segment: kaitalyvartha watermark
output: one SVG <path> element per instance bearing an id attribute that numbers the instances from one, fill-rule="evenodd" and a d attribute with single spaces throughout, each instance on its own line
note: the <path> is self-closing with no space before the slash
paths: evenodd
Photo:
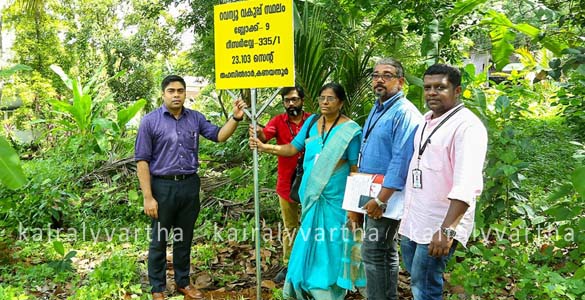
<path id="1" fill-rule="evenodd" d="M 514 243 L 523 242 L 527 243 L 533 240 L 549 239 L 556 240 L 563 240 L 567 242 L 575 242 L 575 232 L 573 228 L 569 227 L 565 227 L 559 231 L 554 225 L 542 227 L 540 224 L 532 228 L 521 228 L 517 227 L 509 228 L 505 227 L 500 229 L 491 228 L 479 230 L 479 234 L 475 240 L 479 240 L 485 242 L 490 241 L 497 241 L 506 240 Z"/>
<path id="2" fill-rule="evenodd" d="M 39 242 L 56 240 L 85 241 L 99 242 L 110 241 L 128 242 L 149 240 L 153 238 L 180 241 L 184 239 L 184 232 L 180 229 L 152 228 L 148 225 L 142 228 L 136 227 L 97 227 L 82 223 L 79 228 L 72 227 L 64 229 L 53 229 L 49 223 L 44 227 L 28 227 L 19 222 L 18 239 L 24 241 L 32 241 Z M 274 242 L 281 243 L 285 237 L 291 239 L 296 236 L 306 241 L 310 240 L 321 241 L 337 241 L 341 238 L 348 238 L 352 231 L 343 225 L 332 228 L 300 228 L 293 231 L 285 230 L 281 222 L 272 226 L 263 226 L 258 230 L 252 227 L 226 227 L 216 223 L 211 224 L 199 225 L 194 228 L 195 234 L 204 232 L 210 241 L 219 243 L 228 242 L 239 242 L 254 241 L 258 235 L 264 242 Z M 492 228 L 479 230 L 479 234 L 471 239 L 482 242 L 504 240 L 512 242 L 528 242 L 544 238 L 571 242 L 575 241 L 575 232 L 571 227 L 558 230 L 552 226 L 546 227 L 537 226 L 533 228 L 506 228 L 496 229 Z M 366 237 L 370 240 L 377 240 L 379 233 L 375 230 L 366 231 L 359 227 L 356 231 L 361 231 L 361 236 Z M 429 241 L 436 230 L 428 230 Z"/>
<path id="3" fill-rule="evenodd" d="M 343 225 L 338 227 L 326 228 L 319 227 L 315 228 L 301 228 L 290 231 L 283 228 L 282 223 L 278 223 L 275 228 L 269 227 L 262 227 L 259 233 L 253 228 L 218 227 L 218 225 L 214 223 L 214 232 L 212 240 L 218 242 L 228 242 L 233 241 L 242 242 L 248 240 L 255 240 L 258 234 L 264 242 L 271 241 L 275 241 L 282 242 L 286 236 L 290 240 L 296 236 L 306 241 L 311 240 L 320 241 L 337 241 L 341 238 L 347 238 L 351 232 L 348 228 Z M 377 239 L 379 232 L 371 230 L 369 233 L 369 238 L 373 239 Z M 364 232 L 364 231 L 361 227 L 356 230 Z"/>
<path id="4" fill-rule="evenodd" d="M 33 241 L 37 242 L 57 240 L 84 241 L 100 242 L 113 240 L 122 242 L 141 241 L 154 238 L 161 239 L 165 237 L 169 240 L 181 241 L 184 235 L 183 231 L 179 229 L 153 228 L 149 227 L 140 228 L 134 227 L 130 228 L 126 227 L 97 227 L 83 223 L 77 228 L 73 227 L 53 229 L 49 223 L 44 227 L 28 227 L 19 222 L 18 233 L 18 239 L 24 241 Z M 258 235 L 263 241 L 282 242 L 286 234 L 291 240 L 296 234 L 305 240 L 328 241 L 336 241 L 341 237 L 347 237 L 350 232 L 344 225 L 337 228 L 313 228 L 290 231 L 284 229 L 281 222 L 272 227 L 263 226 L 260 230 L 249 227 L 225 227 L 213 222 L 212 228 L 204 228 L 198 225 L 194 229 L 195 233 L 204 233 L 212 242 L 239 242 L 254 241 Z M 377 235 L 377 231 L 370 234 Z"/>
<path id="5" fill-rule="evenodd" d="M 66 229 L 53 229 L 49 223 L 46 227 L 26 227 L 19 222 L 18 239 L 25 241 L 33 241 L 38 242 L 64 239 L 74 241 L 90 241 L 95 242 L 116 240 L 123 242 L 137 241 L 152 237 L 153 231 L 152 227 L 136 228 L 121 227 L 119 228 L 113 227 L 105 228 L 89 226 L 84 221 L 80 228 L 70 227 Z M 183 234 L 180 229 L 172 230 L 174 240 L 182 239 Z M 171 232 L 168 229 L 162 228 L 157 231 L 160 237 L 169 236 Z"/>

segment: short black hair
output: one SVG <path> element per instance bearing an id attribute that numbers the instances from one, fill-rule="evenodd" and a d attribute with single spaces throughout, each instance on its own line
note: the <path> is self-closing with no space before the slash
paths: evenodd
<path id="1" fill-rule="evenodd" d="M 165 89 L 171 82 L 180 82 L 183 86 L 183 88 L 186 88 L 186 84 L 184 79 L 180 76 L 176 75 L 167 75 L 163 80 L 161 86 L 163 93 Z"/>
<path id="2" fill-rule="evenodd" d="M 425 72 L 423 77 L 427 75 L 447 75 L 449 81 L 453 86 L 455 88 L 461 85 L 461 73 L 459 69 L 450 65 L 444 64 L 436 64 L 429 67 Z"/>
<path id="3" fill-rule="evenodd" d="M 304 100 L 305 96 L 304 91 L 301 86 L 296 85 L 293 87 L 286 87 L 282 88 L 280 94 L 283 100 L 284 100 L 284 97 L 289 93 L 294 90 L 296 90 L 301 100 Z"/>
<path id="4" fill-rule="evenodd" d="M 343 102 L 347 100 L 346 92 L 345 91 L 343 87 L 338 83 L 334 82 L 330 82 L 322 86 L 322 87 L 319 92 L 319 96 L 325 89 L 332 89 L 333 91 L 336 95 L 339 100 Z"/>
<path id="5" fill-rule="evenodd" d="M 375 66 L 382 65 L 388 65 L 393 66 L 396 70 L 396 76 L 400 77 L 400 78 L 404 77 L 404 69 L 400 61 L 396 59 L 392 58 L 381 58 L 376 62 Z"/>

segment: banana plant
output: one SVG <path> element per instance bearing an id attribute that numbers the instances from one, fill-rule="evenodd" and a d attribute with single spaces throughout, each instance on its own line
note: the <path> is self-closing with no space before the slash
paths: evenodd
<path id="1" fill-rule="evenodd" d="M 558 56 L 560 56 L 562 51 L 569 47 L 566 43 L 558 39 L 552 37 L 544 31 L 532 25 L 526 23 L 514 24 L 505 14 L 492 10 L 488 10 L 481 24 L 491 26 L 490 36 L 492 40 L 492 55 L 498 70 L 500 70 L 509 63 L 509 58 L 514 50 L 513 43 L 516 36 L 516 32 L 522 33 L 528 36 Z"/>
<path id="2" fill-rule="evenodd" d="M 492 47 L 491 53 L 497 69 L 500 70 L 509 63 L 509 57 L 515 50 L 513 46 L 517 33 L 522 33 L 552 52 L 558 56 L 561 54 L 562 50 L 568 47 L 565 42 L 557 38 L 552 34 L 527 23 L 514 23 L 503 13 L 491 9 L 483 13 L 483 18 L 477 26 L 487 26 L 490 30 L 490 36 Z M 457 32 L 452 32 L 453 25 L 461 18 L 467 15 L 486 2 L 486 0 L 459 0 L 454 5 L 454 7 L 441 17 L 433 20 L 426 26 L 421 47 L 421 55 L 427 58 L 427 64 L 432 64 L 439 61 L 441 46 L 448 45 L 453 35 L 458 34 L 464 30 L 474 27 L 476 25 L 463 28 Z"/>
<path id="3" fill-rule="evenodd" d="M 52 70 L 59 75 L 68 88 L 72 91 L 72 97 L 69 101 L 51 100 L 50 103 L 57 113 L 64 115 L 66 117 L 59 122 L 66 130 L 74 133 L 73 139 L 74 143 L 80 146 L 85 145 L 93 146 L 100 153 L 105 153 L 111 150 L 115 140 L 122 137 L 126 125 L 146 104 L 146 100 L 141 99 L 118 111 L 116 121 L 110 118 L 108 108 L 112 106 L 117 107 L 112 93 L 99 93 L 105 88 L 108 81 L 123 75 L 123 71 L 106 80 L 99 80 L 102 73 L 103 66 L 99 68 L 89 81 L 83 87 L 79 79 L 71 79 L 60 67 L 53 65 Z"/>
<path id="4" fill-rule="evenodd" d="M 443 17 L 431 20 L 425 29 L 425 31 L 421 45 L 421 53 L 422 57 L 427 58 L 427 65 L 431 65 L 438 62 L 439 60 L 441 46 L 446 45 L 450 42 L 452 35 L 451 28 L 454 23 L 462 17 L 467 15 L 476 9 L 477 6 L 486 2 L 488 0 L 460 0 L 455 3 L 453 8 L 446 13 Z"/>
<path id="5" fill-rule="evenodd" d="M 28 181 L 21 167 L 19 157 L 15 150 L 11 147 L 7 140 L 0 136 L 0 182 L 4 185 L 11 189 L 17 189 L 23 186 Z"/>
<path id="6" fill-rule="evenodd" d="M 17 189 L 23 186 L 28 181 L 21 167 L 19 157 L 17 153 L 6 139 L 0 136 L 0 183 L 1 183 L 11 189 Z M 3 83 L 3 79 L 11 76 L 19 71 L 27 71 L 32 69 L 25 65 L 18 64 L 6 69 L 0 70 L 0 98 L 1 96 L 1 84 Z"/>

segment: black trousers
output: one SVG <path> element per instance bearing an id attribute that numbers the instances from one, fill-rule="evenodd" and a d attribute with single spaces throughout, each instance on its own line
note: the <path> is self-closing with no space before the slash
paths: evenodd
<path id="1" fill-rule="evenodd" d="M 184 287 L 190 284 L 190 253 L 193 236 L 194 225 L 200 210 L 199 192 L 200 188 L 200 178 L 196 175 L 180 181 L 157 178 L 152 177 L 151 184 L 153 196 L 158 201 L 158 219 L 153 219 L 151 225 L 152 232 L 148 258 L 148 274 L 150 283 L 152 287 L 152 292 L 163 292 L 166 287 L 166 254 L 167 240 L 172 229 L 173 237 L 173 265 L 175 281 L 178 287 Z"/>

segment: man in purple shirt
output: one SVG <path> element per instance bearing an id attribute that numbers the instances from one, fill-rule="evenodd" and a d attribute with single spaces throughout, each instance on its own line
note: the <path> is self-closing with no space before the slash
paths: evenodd
<path id="1" fill-rule="evenodd" d="M 135 157 L 139 182 L 144 198 L 144 211 L 152 220 L 152 233 L 148 257 L 148 273 L 153 299 L 158 300 L 165 299 L 164 292 L 166 285 L 166 253 L 167 237 L 173 228 L 173 265 L 175 281 L 179 292 L 185 295 L 185 299 L 203 299 L 203 293 L 190 286 L 190 254 L 194 225 L 200 209 L 199 195 L 200 180 L 197 174 L 199 135 L 216 142 L 226 141 L 233 133 L 242 119 L 246 105 L 242 100 L 235 100 L 233 114 L 221 128 L 210 123 L 200 112 L 183 107 L 186 96 L 186 85 L 182 76 L 170 75 L 162 80 L 162 91 L 163 105 L 143 118 L 139 128 L 135 146 Z"/>

